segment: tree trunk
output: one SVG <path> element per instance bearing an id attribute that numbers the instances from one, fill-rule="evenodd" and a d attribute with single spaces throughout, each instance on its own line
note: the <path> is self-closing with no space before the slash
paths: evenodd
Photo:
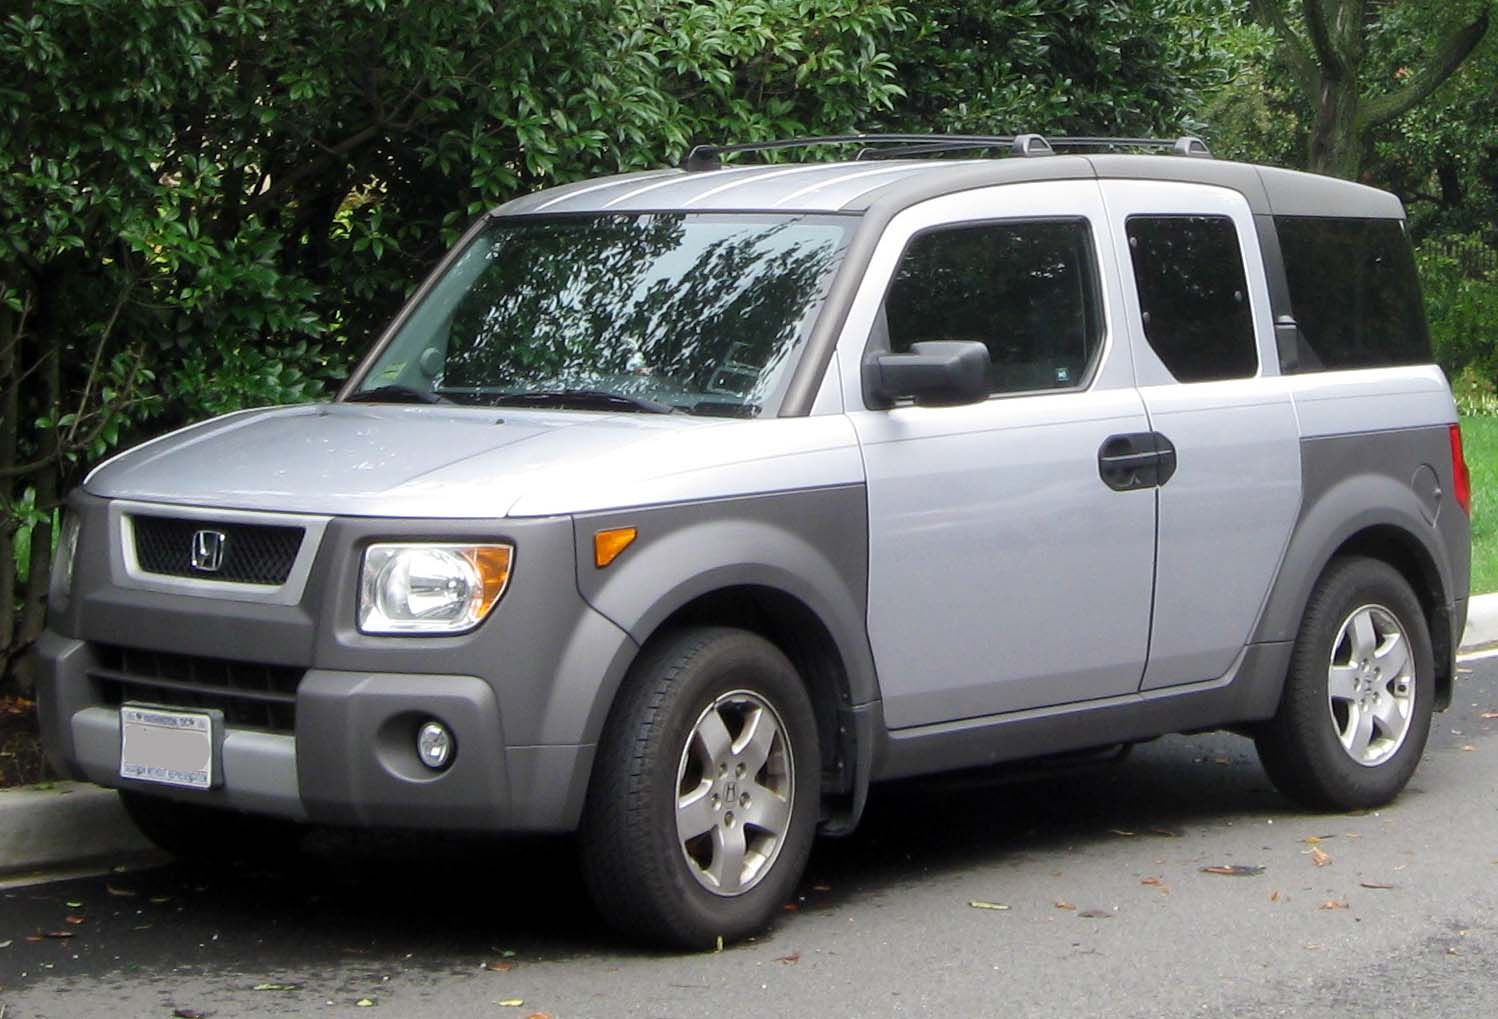
<path id="1" fill-rule="evenodd" d="M 52 513 L 58 504 L 59 480 L 62 465 L 57 455 L 60 441 L 57 421 L 62 411 L 62 367 L 57 344 L 43 334 L 35 345 L 38 362 L 38 375 L 45 413 L 53 422 L 51 427 L 39 432 L 39 450 L 42 459 L 50 461 L 33 475 L 36 507 L 44 515 L 32 530 L 28 577 L 22 597 L 21 616 L 12 646 L 15 651 L 24 652 L 41 634 L 45 620 L 46 598 L 50 584 L 53 538 Z M 32 696 L 35 679 L 26 668 L 14 672 L 16 683 L 23 696 Z"/>
<path id="2" fill-rule="evenodd" d="M 1322 81 L 1316 115 L 1309 142 L 1309 170 L 1354 181 L 1359 174 L 1363 152 L 1363 143 L 1359 113 L 1359 97 L 1356 83 L 1328 78 Z"/>
<path id="3" fill-rule="evenodd" d="M 19 390 L 17 366 L 21 321 L 8 307 L 0 304 L 0 388 L 0 455 L 0 470 L 8 471 L 15 464 L 19 421 Z M 16 630 L 16 568 L 14 542 L 16 522 L 8 512 L 0 522 L 0 687 L 9 669 Z M 0 502 L 7 508 L 12 502 L 17 485 L 12 479 L 0 480 Z M 0 289 L 11 280 L 0 275 Z"/>
<path id="4" fill-rule="evenodd" d="M 1462 205 L 1464 198 L 1460 169 L 1455 160 L 1449 156 L 1441 159 L 1437 165 L 1437 176 L 1440 187 L 1442 208 L 1455 209 Z"/>

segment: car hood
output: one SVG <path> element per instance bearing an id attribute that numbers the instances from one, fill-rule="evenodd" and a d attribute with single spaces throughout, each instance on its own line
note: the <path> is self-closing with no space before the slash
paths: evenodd
<path id="1" fill-rule="evenodd" d="M 853 480 L 861 471 L 850 427 L 810 421 L 738 421 L 677 415 L 360 404 L 321 404 L 239 412 L 186 428 L 129 450 L 96 469 L 85 481 L 85 491 L 102 497 L 181 505 L 337 515 L 450 518 L 484 518 L 561 513 L 670 500 L 686 493 L 715 497 L 758 488 L 760 471 L 723 472 L 734 465 L 780 457 L 783 472 L 809 471 L 822 483 Z"/>

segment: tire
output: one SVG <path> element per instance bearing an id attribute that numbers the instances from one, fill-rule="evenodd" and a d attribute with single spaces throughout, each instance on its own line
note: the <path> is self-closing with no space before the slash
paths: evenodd
<path id="1" fill-rule="evenodd" d="M 729 628 L 702 627 L 678 631 L 649 646 L 630 672 L 600 744 L 581 830 L 583 869 L 592 897 L 607 921 L 631 937 L 672 948 L 703 949 L 740 939 L 764 928 L 794 892 L 806 864 L 818 819 L 821 772 L 815 715 L 806 690 L 793 666 L 776 647 L 754 634 Z"/>
<path id="2" fill-rule="evenodd" d="M 295 851 L 306 828 L 294 822 L 183 802 L 130 790 L 120 790 L 119 795 L 125 811 L 146 838 L 160 848 L 176 856 L 189 859 L 224 862 L 243 859 L 263 862 L 282 858 Z"/>
<path id="3" fill-rule="evenodd" d="M 1276 788 L 1299 803 L 1316 809 L 1345 810 L 1377 807 L 1390 801 L 1404 788 L 1418 764 L 1428 737 L 1434 698 L 1434 660 L 1425 613 L 1407 581 L 1387 563 L 1361 556 L 1334 559 L 1315 587 L 1302 620 L 1277 714 L 1260 728 L 1254 737 L 1261 760 Z"/>

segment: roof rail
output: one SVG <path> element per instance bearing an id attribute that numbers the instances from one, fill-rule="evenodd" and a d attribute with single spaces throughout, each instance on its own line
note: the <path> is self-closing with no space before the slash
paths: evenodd
<path id="1" fill-rule="evenodd" d="M 1200 139 L 1190 136 L 1168 139 L 1085 137 L 1062 136 L 1049 138 L 1039 134 L 999 135 L 962 135 L 931 133 L 870 133 L 814 136 L 722 145 L 700 144 L 692 148 L 682 163 L 684 169 L 694 172 L 722 169 L 724 157 L 738 153 L 770 151 L 831 145 L 863 145 L 856 158 L 891 158 L 967 150 L 1004 150 L 1009 154 L 1030 157 L 1054 155 L 1058 148 L 1155 148 L 1168 149 L 1176 155 L 1211 158 L 1210 148 Z"/>

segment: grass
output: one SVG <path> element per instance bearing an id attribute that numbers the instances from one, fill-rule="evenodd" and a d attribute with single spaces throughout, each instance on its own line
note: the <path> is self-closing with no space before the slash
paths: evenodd
<path id="1" fill-rule="evenodd" d="M 1498 416 L 1464 416 L 1461 421 L 1465 456 L 1471 476 L 1473 492 L 1473 537 L 1471 593 L 1476 594 L 1498 592 Z"/>

